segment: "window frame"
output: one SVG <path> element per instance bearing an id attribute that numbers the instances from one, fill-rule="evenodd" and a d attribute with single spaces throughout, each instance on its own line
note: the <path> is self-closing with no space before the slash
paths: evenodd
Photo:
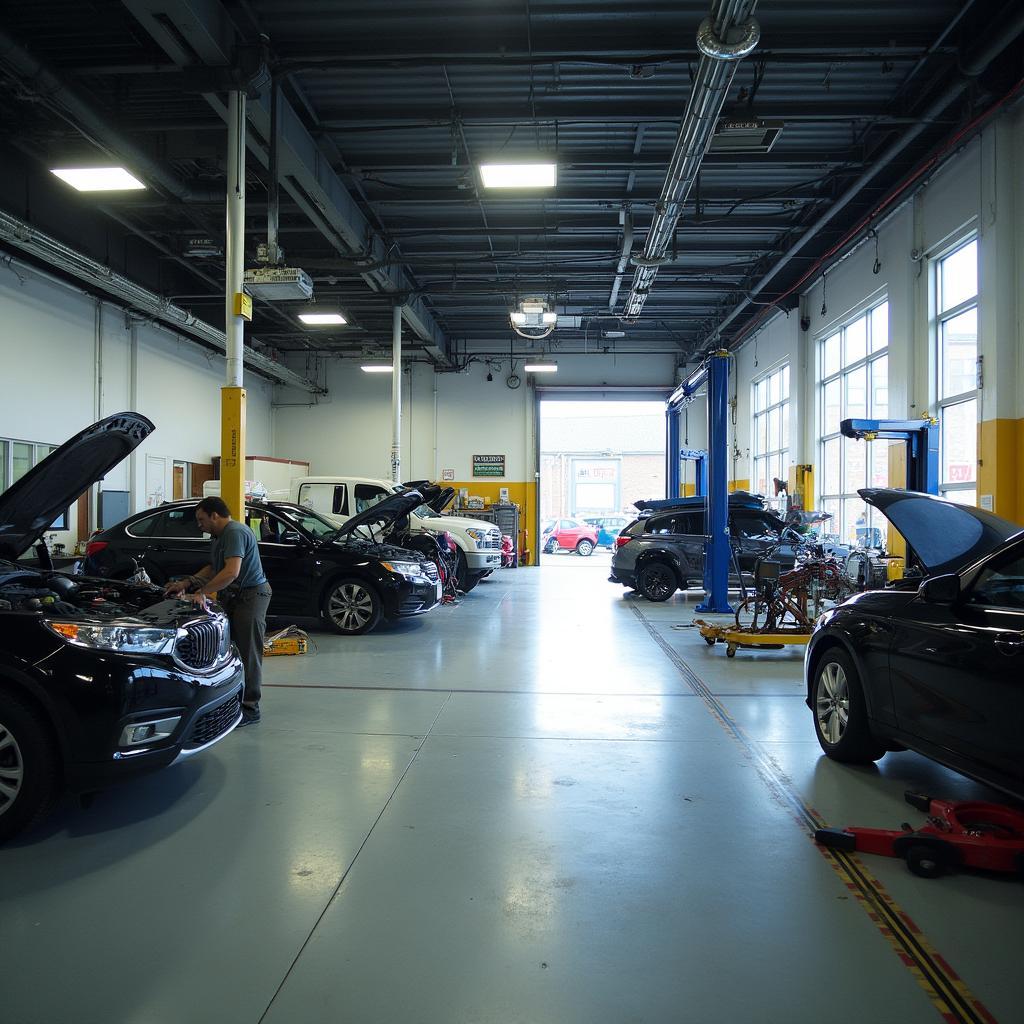
<path id="1" fill-rule="evenodd" d="M 769 468 L 776 458 L 780 467 L 781 479 L 788 479 L 789 459 L 791 440 L 789 428 L 792 394 L 792 376 L 789 360 L 772 367 L 751 382 L 751 421 L 752 439 L 750 460 L 752 489 L 757 493 L 760 481 L 758 464 L 762 461 L 766 464 L 765 475 L 765 499 L 770 507 L 781 510 L 785 499 L 768 493 L 772 485 L 772 476 Z M 771 422 L 771 414 L 777 411 L 780 419 L 779 448 L 773 448 L 769 441 L 765 450 L 761 450 L 761 420 L 765 423 L 765 435 Z M 776 377 L 780 379 L 779 400 L 771 402 L 771 380 Z M 766 403 L 760 408 L 758 402 L 759 389 L 763 386 Z"/>
<path id="2" fill-rule="evenodd" d="M 14 459 L 14 449 L 16 445 L 26 445 L 32 448 L 31 463 L 26 473 L 30 471 L 60 446 L 46 443 L 27 440 L 20 438 L 0 437 L 0 458 L 2 462 L 0 469 L 0 493 L 11 487 L 18 481 L 14 479 L 13 463 Z M 59 532 L 66 532 L 70 531 L 69 516 L 70 506 L 67 506 L 47 528 L 48 531 Z"/>
<path id="3" fill-rule="evenodd" d="M 976 505 L 978 488 L 977 443 L 978 402 L 980 397 L 977 378 L 981 321 L 978 234 L 972 231 L 945 248 L 930 259 L 931 310 L 930 327 L 932 356 L 934 363 L 932 383 L 935 400 L 936 417 L 939 421 L 939 495 L 957 501 L 964 494 L 973 494 Z M 944 329 L 947 323 L 970 311 L 974 311 L 976 319 L 974 388 L 951 395 L 944 395 L 945 340 Z M 975 405 L 975 433 L 973 481 L 952 481 L 944 479 L 944 468 L 946 463 L 944 418 L 950 409 L 971 403 Z M 970 245 L 975 245 L 975 294 L 947 308 L 943 308 L 942 289 L 942 274 L 944 263 Z"/>

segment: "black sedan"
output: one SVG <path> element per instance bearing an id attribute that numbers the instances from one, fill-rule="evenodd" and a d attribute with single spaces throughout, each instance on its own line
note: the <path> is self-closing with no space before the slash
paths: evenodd
<path id="1" fill-rule="evenodd" d="M 0 839 L 8 838 L 41 819 L 63 788 L 88 791 L 191 757 L 228 735 L 241 719 L 242 665 L 230 640 L 227 618 L 219 611 L 201 612 L 187 602 L 165 599 L 159 588 L 52 572 L 43 546 L 38 567 L 15 561 L 39 541 L 51 522 L 79 495 L 121 461 L 154 430 L 152 422 L 133 413 L 122 413 L 97 423 L 65 443 L 0 496 Z"/>
<path id="2" fill-rule="evenodd" d="M 1024 799 L 1024 530 L 983 510 L 953 504 L 929 495 L 886 489 L 860 490 L 865 501 L 882 511 L 908 541 L 908 561 L 920 574 L 890 588 L 859 595 L 822 617 L 808 645 L 804 668 L 818 742 L 829 758 L 863 764 L 877 760 L 888 750 L 907 748 Z"/>
<path id="3" fill-rule="evenodd" d="M 322 617 L 335 632 L 350 635 L 369 633 L 382 621 L 429 612 L 442 598 L 437 567 L 419 552 L 379 543 L 395 520 L 399 520 L 424 501 L 420 491 L 407 487 L 340 525 L 302 506 L 286 502 L 248 502 L 245 519 L 259 538 L 259 553 L 273 593 L 269 613 L 276 616 Z M 209 561 L 210 539 L 202 534 L 195 520 L 196 500 L 166 504 L 138 514 L 92 537 L 87 547 L 86 572 L 114 579 L 128 579 L 140 561 L 156 584 L 194 572 Z"/>

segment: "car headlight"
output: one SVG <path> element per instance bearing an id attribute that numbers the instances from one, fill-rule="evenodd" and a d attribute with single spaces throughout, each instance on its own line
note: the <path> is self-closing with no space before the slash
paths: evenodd
<path id="1" fill-rule="evenodd" d="M 169 652 L 173 647 L 178 630 L 118 625 L 88 625 L 72 622 L 46 622 L 47 627 L 64 641 L 79 647 L 116 651 L 123 653 L 156 654 Z"/>
<path id="2" fill-rule="evenodd" d="M 404 561 L 390 561 L 388 562 L 382 562 L 383 567 L 406 578 L 416 578 L 425 576 L 425 572 L 419 563 Z"/>
<path id="3" fill-rule="evenodd" d="M 482 531 L 470 528 L 465 531 L 472 540 L 477 544 L 484 540 L 485 535 Z"/>

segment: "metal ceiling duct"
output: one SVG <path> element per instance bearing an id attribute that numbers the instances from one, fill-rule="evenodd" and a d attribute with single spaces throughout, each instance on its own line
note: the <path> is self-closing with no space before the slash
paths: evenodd
<path id="1" fill-rule="evenodd" d="M 710 16 L 702 22 L 697 33 L 697 44 L 701 54 L 691 92 L 642 255 L 633 259 L 636 271 L 625 305 L 625 317 L 633 319 L 639 316 L 661 265 L 665 262 L 682 209 L 712 138 L 739 61 L 751 53 L 759 42 L 760 32 L 758 24 L 751 16 L 757 0 L 714 0 Z"/>

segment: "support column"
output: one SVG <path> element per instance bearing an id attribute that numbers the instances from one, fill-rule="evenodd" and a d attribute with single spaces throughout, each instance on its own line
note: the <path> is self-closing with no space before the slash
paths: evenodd
<path id="1" fill-rule="evenodd" d="M 229 96 L 226 213 L 227 224 L 225 253 L 226 257 L 225 326 L 227 343 L 226 356 L 226 382 L 222 392 L 221 415 L 221 495 L 234 517 L 244 521 L 244 483 L 246 442 L 246 393 L 243 386 L 243 345 L 246 299 L 243 290 L 244 255 L 246 116 L 246 98 L 244 93 L 234 90 Z"/>
<path id="2" fill-rule="evenodd" d="M 703 612 L 733 613 L 728 601 L 728 576 L 731 559 L 731 550 L 728 529 L 728 467 L 729 457 L 728 434 L 729 412 L 728 377 L 729 359 L 727 351 L 721 350 L 708 358 L 707 394 L 708 414 L 708 512 L 707 521 L 708 539 L 705 558 L 705 599 L 696 609 Z"/>
<path id="3" fill-rule="evenodd" d="M 393 307 L 392 405 L 393 417 L 393 433 L 391 451 L 391 479 L 396 483 L 401 483 L 401 361 L 402 347 L 401 340 L 402 318 L 402 307 L 396 303 Z"/>
<path id="4" fill-rule="evenodd" d="M 667 441 L 666 462 L 666 498 L 676 498 L 681 495 L 680 452 L 679 436 L 680 432 L 679 418 L 680 412 L 679 408 L 669 405 L 666 410 L 667 427 L 666 434 Z"/>

